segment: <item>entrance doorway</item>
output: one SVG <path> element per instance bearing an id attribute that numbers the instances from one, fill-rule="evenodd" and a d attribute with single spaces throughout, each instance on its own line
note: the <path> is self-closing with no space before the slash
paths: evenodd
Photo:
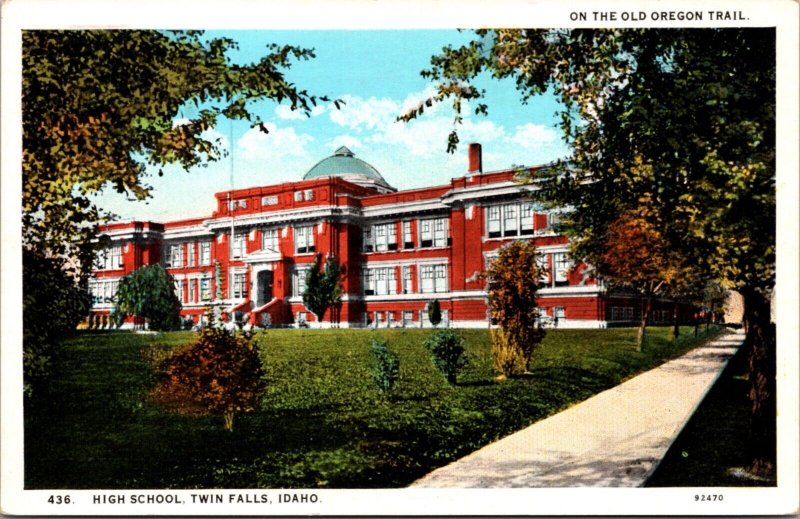
<path id="1" fill-rule="evenodd" d="M 256 300 L 256 308 L 263 306 L 271 300 L 273 296 L 273 272 L 270 270 L 262 270 L 257 273 Z"/>

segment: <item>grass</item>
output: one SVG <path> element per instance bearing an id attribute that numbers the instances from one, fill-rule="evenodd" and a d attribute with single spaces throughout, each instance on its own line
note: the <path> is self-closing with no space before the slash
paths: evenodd
<path id="1" fill-rule="evenodd" d="M 743 347 L 732 359 L 687 425 L 675 441 L 658 467 L 647 483 L 647 487 L 706 487 L 775 486 L 776 481 L 750 479 L 732 474 L 730 470 L 747 467 L 749 463 L 748 450 L 749 423 L 752 404 L 748 396 L 749 384 L 747 377 L 747 364 L 746 351 Z"/>
<path id="2" fill-rule="evenodd" d="M 471 363 L 452 387 L 433 366 L 422 344 L 430 330 L 268 330 L 256 336 L 267 373 L 267 388 L 260 410 L 237 416 L 233 432 L 224 431 L 219 416 L 189 417 L 169 414 L 149 402 L 146 395 L 157 379 L 142 353 L 153 348 L 172 348 L 193 340 L 193 331 L 148 336 L 123 333 L 84 333 L 68 342 L 50 387 L 25 404 L 25 487 L 30 489 L 83 488 L 379 488 L 404 486 L 436 468 L 688 350 L 694 342 L 692 329 L 685 326 L 679 340 L 669 341 L 668 328 L 652 328 L 644 352 L 635 352 L 635 329 L 583 330 L 551 330 L 534 355 L 531 374 L 494 384 L 487 330 L 463 330 Z M 400 378 L 393 391 L 386 396 L 372 383 L 370 341 L 376 335 L 386 340 L 400 358 Z"/>

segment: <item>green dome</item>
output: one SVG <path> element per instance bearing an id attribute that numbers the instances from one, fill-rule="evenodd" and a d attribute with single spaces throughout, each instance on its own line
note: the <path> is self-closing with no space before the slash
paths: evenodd
<path id="1" fill-rule="evenodd" d="M 381 191 L 389 190 L 395 191 L 373 166 L 355 157 L 353 152 L 343 145 L 332 155 L 322 160 L 315 165 L 303 176 L 303 180 L 332 176 L 337 176 L 362 186 L 375 188 Z"/>

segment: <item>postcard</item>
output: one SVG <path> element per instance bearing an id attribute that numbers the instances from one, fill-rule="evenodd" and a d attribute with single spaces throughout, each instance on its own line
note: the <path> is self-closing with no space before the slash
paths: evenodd
<path id="1" fill-rule="evenodd" d="M 0 504 L 3 514 L 60 516 L 653 515 L 792 515 L 800 509 L 798 341 L 798 3 L 789 1 L 537 2 L 365 2 L 119 2 L 12 0 L 2 4 L 2 440 Z"/>

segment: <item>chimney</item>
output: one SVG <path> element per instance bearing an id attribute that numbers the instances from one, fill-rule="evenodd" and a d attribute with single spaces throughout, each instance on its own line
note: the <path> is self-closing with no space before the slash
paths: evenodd
<path id="1" fill-rule="evenodd" d="M 468 155 L 469 159 L 468 174 L 478 174 L 482 173 L 482 159 L 481 144 L 477 143 L 470 143 L 468 146 Z"/>

